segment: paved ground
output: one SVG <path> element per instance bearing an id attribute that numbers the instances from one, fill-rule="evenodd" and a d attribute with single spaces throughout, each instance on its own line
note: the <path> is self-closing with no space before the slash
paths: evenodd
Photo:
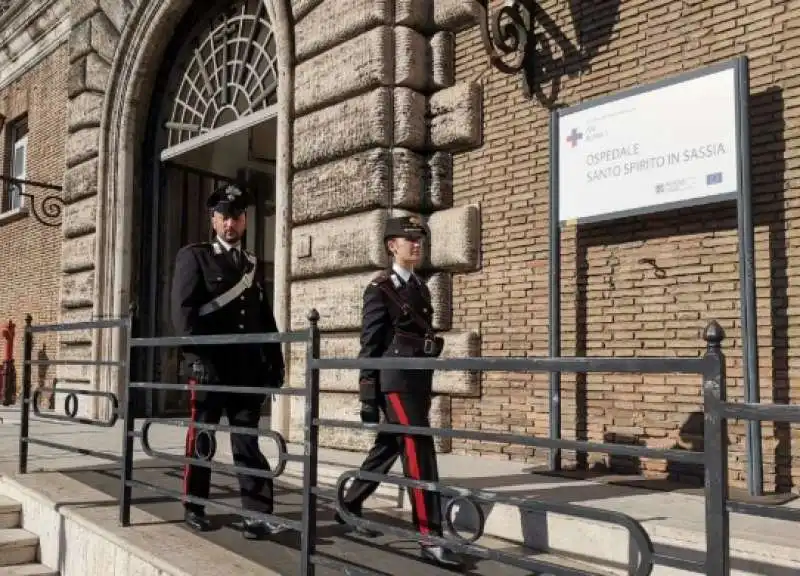
<path id="1" fill-rule="evenodd" d="M 333 520 L 332 504 L 329 493 L 318 509 L 318 552 L 325 558 L 345 561 L 353 567 L 371 570 L 368 574 L 400 576 L 420 575 L 441 576 L 455 573 L 421 561 L 416 543 L 394 536 L 383 536 L 376 539 L 365 539 L 349 534 Z M 210 509 L 208 513 L 213 516 L 217 529 L 202 536 L 203 537 L 256 563 L 288 575 L 298 573 L 300 562 L 300 540 L 298 532 L 287 530 L 266 541 L 254 542 L 245 540 L 231 524 L 238 517 Z M 140 461 L 136 466 L 134 479 L 171 490 L 181 490 L 181 469 L 173 464 L 160 461 Z M 180 524 L 182 517 L 182 506 L 177 502 L 142 489 L 134 491 L 134 505 L 166 522 Z M 64 474 L 112 497 L 116 497 L 119 490 L 119 475 L 113 466 L 102 466 L 87 470 L 78 470 Z M 276 491 L 276 514 L 291 520 L 301 520 L 301 494 L 294 488 L 278 485 Z M 517 576 L 536 574 L 532 571 L 505 566 L 497 562 L 478 560 L 459 573 L 476 575 Z M 218 472 L 213 475 L 211 500 L 238 505 L 236 480 Z M 370 519 L 396 526 L 405 526 L 401 520 L 380 514 L 370 514 Z M 361 572 L 322 568 L 317 571 L 318 576 L 331 576 Z M 508 552 L 515 553 L 509 544 Z"/>

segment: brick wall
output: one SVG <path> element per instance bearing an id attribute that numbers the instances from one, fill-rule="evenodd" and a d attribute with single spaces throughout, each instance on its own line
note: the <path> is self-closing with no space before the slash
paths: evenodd
<path id="1" fill-rule="evenodd" d="M 484 355 L 547 355 L 548 211 L 548 98 L 565 106 L 747 53 L 750 59 L 751 123 L 761 397 L 764 402 L 795 402 L 800 390 L 797 363 L 791 360 L 796 349 L 800 268 L 790 260 L 800 249 L 800 43 L 800 2 L 792 0 L 689 2 L 650 0 L 612 2 L 548 0 L 540 3 L 548 24 L 538 32 L 547 49 L 540 56 L 543 73 L 537 98 L 527 99 L 517 76 L 509 77 L 489 67 L 475 27 L 457 36 L 457 79 L 483 78 L 485 106 L 485 141 L 482 149 L 456 157 L 454 185 L 457 205 L 479 202 L 482 208 L 483 259 L 481 271 L 454 278 L 454 321 L 461 327 L 480 328 Z M 736 217 L 734 206 L 715 206 L 563 230 L 562 323 L 564 354 L 603 356 L 695 356 L 703 353 L 702 329 L 714 318 L 725 327 L 729 399 L 740 400 L 743 395 Z M 581 378 L 563 375 L 563 435 L 601 441 L 615 438 L 658 447 L 691 446 L 691 438 L 681 438 L 681 429 L 695 426 L 689 416 L 701 409 L 700 381 L 697 377 L 600 375 Z M 483 377 L 481 399 L 452 399 L 453 426 L 547 435 L 547 376 L 488 374 Z M 787 489 L 800 481 L 800 435 L 797 428 L 764 423 L 765 489 Z M 732 484 L 745 485 L 744 424 L 730 422 Z M 512 458 L 537 459 L 532 450 L 490 443 L 454 442 L 454 448 Z M 664 461 L 641 462 L 648 474 L 668 471 Z"/>
<path id="2" fill-rule="evenodd" d="M 15 349 L 18 371 L 17 385 L 21 383 L 22 336 L 25 315 L 31 313 L 36 324 L 58 322 L 59 289 L 61 254 L 61 228 L 44 226 L 30 214 L 23 218 L 0 222 L 0 323 L 12 319 L 18 325 Z M 23 76 L 0 92 L 0 111 L 6 115 L 6 126 L 0 134 L 0 163 L 3 175 L 9 171 L 6 162 L 7 124 L 27 112 L 28 127 L 27 179 L 61 185 L 65 168 L 67 44 L 64 44 Z M 34 351 L 35 358 L 45 353 L 50 359 L 55 358 L 57 339 L 43 335 L 36 335 Z M 52 380 L 55 370 L 52 366 L 46 374 L 34 368 L 33 374 L 34 387 L 41 379 Z M 40 209 L 40 202 L 49 192 L 42 189 L 29 187 L 26 191 L 36 195 L 35 206 Z"/>

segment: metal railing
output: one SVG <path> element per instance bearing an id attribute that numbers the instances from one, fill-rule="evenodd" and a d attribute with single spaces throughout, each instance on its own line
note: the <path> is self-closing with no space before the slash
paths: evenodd
<path id="1" fill-rule="evenodd" d="M 84 330 L 121 329 L 130 333 L 130 323 L 129 318 L 100 320 L 69 323 L 34 325 L 32 315 L 26 315 L 23 339 L 23 363 L 20 408 L 19 474 L 27 474 L 29 446 L 34 445 L 70 452 L 114 462 L 121 462 L 122 456 L 32 437 L 30 433 L 30 421 L 31 411 L 38 419 L 81 424 L 98 427 L 111 428 L 115 426 L 120 416 L 118 396 L 112 392 L 103 392 L 82 388 L 61 387 L 57 385 L 50 387 L 41 385 L 32 391 L 32 367 L 37 366 L 44 368 L 52 366 L 77 366 L 97 368 L 102 366 L 119 369 L 117 380 L 123 383 L 128 372 L 128 363 L 124 361 L 110 361 L 86 359 L 33 359 L 35 334 L 75 332 Z M 79 416 L 80 409 L 79 402 L 80 397 L 107 399 L 109 403 L 108 418 L 100 420 Z M 43 394 L 64 395 L 63 415 L 40 410 L 39 402 Z"/>
<path id="2" fill-rule="evenodd" d="M 26 326 L 26 356 L 23 380 L 30 386 L 30 354 L 28 338 L 35 331 L 125 326 L 127 359 L 106 365 L 129 366 L 131 348 L 142 348 L 271 343 L 306 343 L 305 387 L 274 389 L 193 385 L 195 391 L 294 395 L 305 400 L 303 455 L 288 454 L 285 440 L 276 432 L 194 423 L 195 428 L 272 437 L 279 447 L 278 467 L 267 472 L 210 461 L 212 455 L 176 456 L 152 450 L 148 436 L 152 424 L 189 425 L 188 419 L 143 419 L 142 431 L 136 431 L 130 391 L 144 389 L 190 391 L 190 385 L 149 382 L 127 382 L 127 369 L 121 374 L 120 387 L 122 393 L 117 416 L 105 421 L 78 420 L 69 408 L 66 418 L 93 425 L 113 426 L 118 418 L 124 421 L 121 470 L 120 523 L 129 526 L 133 487 L 148 490 L 185 502 L 191 502 L 274 522 L 301 533 L 300 574 L 313 576 L 317 565 L 363 574 L 382 574 L 315 551 L 318 497 L 326 495 L 317 483 L 320 428 L 329 427 L 506 443 L 557 451 L 564 450 L 661 459 L 704 467 L 705 481 L 706 556 L 702 562 L 680 561 L 680 567 L 715 576 L 730 575 L 730 511 L 800 522 L 800 511 L 774 506 L 730 502 L 728 482 L 727 419 L 800 423 L 800 407 L 726 402 L 725 358 L 722 352 L 723 330 L 716 322 L 711 322 L 705 330 L 706 350 L 701 358 L 383 358 L 367 359 L 320 357 L 319 314 L 312 310 L 306 331 L 275 334 L 228 335 L 187 337 L 131 338 L 128 320 L 43 327 Z M 320 373 L 325 370 L 364 369 L 402 370 L 609 373 L 674 373 L 698 375 L 703 390 L 704 444 L 702 452 L 560 439 L 542 438 L 515 434 L 353 422 L 319 418 Z M 421 533 L 351 515 L 342 504 L 345 484 L 353 478 L 439 492 L 445 501 L 446 537 L 438 538 L 426 534 L 424 539 L 476 558 L 489 559 L 524 569 L 556 575 L 580 574 L 574 569 L 476 544 L 486 528 L 481 503 L 512 505 L 523 511 L 547 512 L 613 524 L 626 529 L 636 546 L 635 561 L 631 562 L 629 573 L 638 576 L 650 574 L 657 563 L 672 565 L 676 560 L 658 552 L 640 522 L 624 514 L 580 505 L 546 502 L 434 482 L 414 480 L 390 474 L 384 475 L 349 469 L 337 479 L 335 508 L 347 524 L 420 540 Z M 282 474 L 288 461 L 300 462 L 303 466 L 302 515 L 300 522 L 276 515 L 251 513 L 233 505 L 194 497 L 133 479 L 134 439 L 139 438 L 145 453 L 151 457 L 223 471 L 276 479 Z M 36 441 L 28 437 L 27 414 L 30 402 L 23 402 L 19 471 L 23 472 L 29 442 L 90 455 L 96 454 L 68 446 Z M 458 534 L 451 517 L 455 506 L 467 506 L 477 514 L 478 526 L 469 538 Z M 114 394 L 98 393 L 111 398 Z"/>

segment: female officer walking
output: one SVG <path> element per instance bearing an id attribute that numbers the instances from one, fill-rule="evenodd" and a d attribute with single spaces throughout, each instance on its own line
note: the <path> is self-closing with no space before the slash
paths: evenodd
<path id="1" fill-rule="evenodd" d="M 434 335 L 431 325 L 433 312 L 428 288 L 413 271 L 421 259 L 423 242 L 428 232 L 414 215 L 388 219 L 383 241 L 392 259 L 392 266 L 374 279 L 366 288 L 363 298 L 362 325 L 360 358 L 377 357 L 414 357 L 437 356 L 442 352 L 442 339 Z M 406 426 L 428 427 L 432 395 L 432 370 L 368 370 L 360 370 L 359 389 L 362 422 L 379 423 L 379 410 L 383 412 L 388 423 Z M 438 481 L 437 461 L 432 437 L 380 432 L 361 467 L 362 471 L 386 475 L 401 454 L 405 476 L 415 480 Z M 449 568 L 461 567 L 461 561 L 449 549 L 425 542 L 425 535 L 442 536 L 441 498 L 438 492 L 411 488 L 410 495 L 414 524 L 423 537 L 420 544 L 423 558 Z M 363 502 L 377 489 L 377 482 L 355 479 L 344 497 L 344 504 L 349 512 L 361 516 Z M 362 529 L 361 534 L 373 535 Z M 344 522 L 337 513 L 337 521 Z"/>

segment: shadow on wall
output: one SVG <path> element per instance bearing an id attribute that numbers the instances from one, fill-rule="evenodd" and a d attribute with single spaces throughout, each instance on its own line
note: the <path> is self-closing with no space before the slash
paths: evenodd
<path id="1" fill-rule="evenodd" d="M 772 388 L 765 395 L 762 391 L 762 401 L 784 404 L 792 403 L 788 369 L 787 265 L 785 221 L 784 102 L 782 88 L 772 87 L 750 96 L 753 219 L 756 229 L 769 229 L 770 314 L 772 363 Z M 626 247 L 643 245 L 654 240 L 686 235 L 726 233 L 737 230 L 737 215 L 735 202 L 672 211 L 643 218 L 626 218 L 607 223 L 580 226 L 576 232 L 576 351 L 576 355 L 586 355 L 588 323 L 588 249 L 595 247 L 619 247 L 621 255 Z M 765 430 L 764 437 L 775 437 L 775 452 L 764 451 L 765 492 L 770 491 L 773 483 L 776 492 L 787 492 L 793 488 L 792 472 L 791 430 L 789 424 L 774 424 L 774 435 Z M 578 374 L 576 378 L 576 439 L 588 440 L 587 376 Z M 657 258 L 648 262 L 653 268 L 651 281 L 659 278 L 667 296 L 677 284 L 669 269 L 658 268 Z M 673 464 L 666 468 L 671 479 L 694 483 L 696 474 Z M 681 435 L 694 436 L 690 431 L 700 413 L 690 413 L 681 426 Z M 713 318 L 713 312 L 706 312 L 710 316 L 701 318 L 697 326 L 687 319 L 686 328 L 698 327 L 698 350 L 703 349 L 699 335 L 705 323 Z M 729 332 L 727 345 L 723 343 L 723 351 L 729 352 L 733 340 L 741 342 L 740 332 Z M 613 300 L 615 287 L 611 277 L 609 290 L 604 292 L 604 298 Z M 733 453 L 745 451 L 743 440 L 731 449 Z M 578 469 L 586 469 L 586 458 L 578 456 Z M 738 248 L 736 258 L 736 288 L 738 297 Z M 700 384 L 698 377 L 698 407 L 702 410 Z M 770 374 L 762 369 L 760 380 L 766 380 Z M 653 328 L 665 328 L 657 319 Z M 729 399 L 738 397 L 732 393 L 729 379 Z M 740 307 L 738 303 L 733 315 L 738 318 Z M 762 326 L 760 336 L 764 337 L 766 328 Z M 765 263 L 756 261 L 756 268 Z"/>
<path id="2" fill-rule="evenodd" d="M 516 55 L 524 85 L 543 106 L 553 109 L 558 101 L 563 74 L 572 77 L 590 71 L 591 61 L 608 42 L 619 19 L 620 0 L 609 0 L 601 2 L 594 0 L 569 0 L 568 9 L 574 32 L 569 35 L 559 27 L 553 16 L 532 0 L 518 0 L 514 4 L 520 7 L 504 7 L 500 36 L 493 36 L 493 41 L 503 43 L 512 48 L 515 31 L 511 18 L 520 17 L 519 23 L 523 23 L 526 15 L 530 15 L 531 24 L 524 24 L 517 32 L 530 41 L 531 45 L 526 55 Z M 500 8 L 495 8 L 490 15 L 490 26 Z"/>
<path id="3" fill-rule="evenodd" d="M 55 390 L 57 381 L 54 377 L 52 387 L 48 387 L 48 378 L 51 365 L 44 363 L 50 361 L 46 345 L 42 345 L 37 355 L 37 361 L 43 362 L 37 366 L 38 389 L 43 390 L 38 399 L 40 409 L 53 410 L 55 401 Z"/>

